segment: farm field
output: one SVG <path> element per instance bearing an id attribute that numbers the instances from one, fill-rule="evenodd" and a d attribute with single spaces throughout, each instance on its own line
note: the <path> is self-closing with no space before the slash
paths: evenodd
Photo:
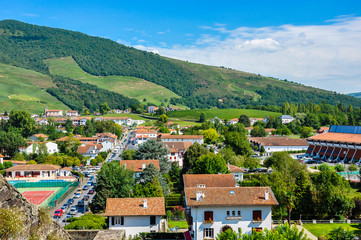
<path id="1" fill-rule="evenodd" d="M 72 57 L 66 57 L 62 58 L 48 59 L 44 61 L 48 66 L 51 74 L 67 77 L 87 83 L 95 85 L 98 87 L 122 94 L 129 97 L 137 99 L 142 101 L 146 98 L 146 102 L 153 103 L 151 104 L 159 105 L 163 99 L 178 98 L 181 97 L 166 88 L 161 86 L 139 78 L 134 77 L 116 76 L 97 76 L 91 75 L 82 70 Z"/>
<path id="2" fill-rule="evenodd" d="M 228 119 L 239 118 L 240 115 L 244 114 L 250 117 L 257 118 L 264 118 L 268 116 L 281 116 L 281 113 L 272 112 L 259 110 L 249 109 L 195 109 L 191 110 L 185 110 L 169 112 L 167 114 L 169 118 L 176 118 L 182 120 L 186 119 L 193 120 L 199 120 L 199 118 L 202 112 L 205 113 L 206 117 L 208 120 L 212 118 L 217 117 L 223 120 L 224 119 Z"/>
<path id="3" fill-rule="evenodd" d="M 48 88 L 54 86 L 54 84 L 49 76 L 30 70 L 28 70 L 0 63 L 0 111 L 7 111 L 9 112 L 13 109 L 17 109 L 26 110 L 32 113 L 39 113 L 43 112 L 46 105 L 47 105 L 49 109 L 60 109 L 67 110 L 69 108 L 54 97 L 45 91 Z"/>
<path id="4" fill-rule="evenodd" d="M 338 228 L 341 227 L 345 229 L 345 230 L 352 231 L 357 234 L 360 234 L 361 232 L 361 224 L 350 224 L 344 223 L 342 224 L 334 223 L 332 224 L 304 224 L 303 227 L 305 228 L 317 237 L 321 236 L 322 235 L 326 235 L 333 230 Z"/>

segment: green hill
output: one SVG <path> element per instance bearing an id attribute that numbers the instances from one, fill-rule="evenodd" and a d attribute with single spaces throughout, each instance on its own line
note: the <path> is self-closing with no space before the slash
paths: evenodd
<path id="1" fill-rule="evenodd" d="M 138 78 L 133 77 L 117 76 L 95 76 L 87 73 L 82 69 L 77 64 L 72 57 L 67 57 L 63 58 L 57 58 L 45 60 L 45 62 L 48 67 L 51 74 L 67 77 L 83 82 L 92 84 L 105 89 L 119 93 L 123 95 L 141 100 L 146 99 L 145 101 L 153 104 L 160 105 L 163 99 L 179 98 L 181 97 L 166 88 L 148 81 Z"/>
<path id="2" fill-rule="evenodd" d="M 359 93 L 351 93 L 347 95 L 349 95 L 357 98 L 361 98 L 361 92 L 357 92 Z"/>
<path id="3" fill-rule="evenodd" d="M 46 105 L 47 105 L 49 109 L 70 109 L 66 106 L 64 104 L 48 93 L 46 91 L 47 88 L 55 86 L 50 76 L 45 75 L 34 71 L 11 66 L 0 63 L 0 111 L 4 112 L 5 110 L 9 111 L 13 109 L 22 109 L 34 113 L 39 113 L 43 112 Z"/>
<path id="4" fill-rule="evenodd" d="M 116 43 L 112 40 L 89 36 L 82 33 L 60 29 L 38 26 L 11 20 L 0 21 L 0 62 L 19 67 L 29 69 L 49 75 L 53 73 L 77 79 L 85 83 L 89 83 L 100 88 L 138 99 L 146 99 L 157 103 L 165 99 L 170 99 L 170 104 L 185 105 L 191 108 L 237 108 L 249 105 L 281 105 L 287 101 L 293 103 L 303 103 L 312 102 L 316 104 L 323 102 L 334 104 L 361 106 L 361 100 L 353 97 L 289 82 L 220 67 L 214 67 L 166 58 L 149 52 L 142 51 Z M 52 90 L 52 94 L 56 93 L 57 98 L 62 101 L 66 100 L 68 106 L 74 107 L 76 103 L 68 101 L 69 96 L 66 90 L 58 91 Z M 103 96 L 111 96 L 107 100 L 114 99 L 115 95 L 103 92 Z M 78 91 L 85 91 L 84 87 L 92 85 L 78 85 Z M 93 92 L 81 93 L 77 94 L 89 97 Z M 78 64 L 72 63 L 70 56 Z M 71 84 L 78 84 L 78 82 L 72 82 Z M 77 103 L 77 108 L 81 106 Z"/>

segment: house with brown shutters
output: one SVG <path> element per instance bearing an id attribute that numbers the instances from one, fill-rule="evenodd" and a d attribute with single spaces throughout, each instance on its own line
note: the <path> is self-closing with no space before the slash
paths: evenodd
<path id="1" fill-rule="evenodd" d="M 250 234 L 254 231 L 261 231 L 265 229 L 271 229 L 272 217 L 271 209 L 273 205 L 279 205 L 270 187 L 208 187 L 200 185 L 196 187 L 185 188 L 185 196 L 187 220 L 190 227 L 190 232 L 194 240 L 209 239 L 215 239 L 217 234 L 230 228 L 237 233 L 241 232 L 246 234 Z"/>
<path id="2" fill-rule="evenodd" d="M 134 236 L 142 232 L 156 232 L 165 231 L 166 227 L 166 220 L 161 218 L 165 213 L 165 204 L 164 197 L 157 197 L 155 198 L 107 198 L 105 214 L 108 217 L 109 221 L 108 225 L 110 230 L 125 230 L 127 238 Z"/>
<path id="3" fill-rule="evenodd" d="M 163 142 L 163 145 L 167 147 L 168 149 L 168 155 L 169 161 L 171 164 L 176 163 L 179 167 L 183 167 L 183 157 L 188 148 L 193 144 L 190 142 Z"/>
<path id="4" fill-rule="evenodd" d="M 141 174 L 146 167 L 150 164 L 152 164 L 159 169 L 160 169 L 159 160 L 121 160 L 120 162 L 120 166 L 124 166 L 124 168 L 134 171 L 134 177 L 138 179 L 141 177 Z"/>

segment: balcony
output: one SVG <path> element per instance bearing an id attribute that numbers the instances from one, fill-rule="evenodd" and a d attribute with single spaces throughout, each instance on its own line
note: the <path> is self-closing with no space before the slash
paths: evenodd
<path id="1" fill-rule="evenodd" d="M 213 224 L 214 222 L 214 220 L 210 219 L 208 220 L 204 220 L 203 223 L 206 224 Z"/>
<path id="2" fill-rule="evenodd" d="M 242 220 L 242 217 L 240 216 L 228 216 L 227 215 L 226 220 Z"/>

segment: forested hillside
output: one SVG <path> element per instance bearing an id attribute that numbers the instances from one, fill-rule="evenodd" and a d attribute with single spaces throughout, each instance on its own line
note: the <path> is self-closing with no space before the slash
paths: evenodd
<path id="1" fill-rule="evenodd" d="M 359 93 L 351 93 L 347 95 L 349 95 L 354 97 L 361 98 L 361 92 L 357 92 Z"/>
<path id="2" fill-rule="evenodd" d="M 59 76 L 54 78 L 54 82 L 57 86 L 48 89 L 47 92 L 59 99 L 62 102 L 71 108 L 82 112 L 85 107 L 91 111 L 95 111 L 99 109 L 101 104 L 106 102 L 111 109 L 125 109 L 130 108 L 134 104 L 138 105 L 139 103 L 137 100 L 128 98 L 120 94 L 107 90 L 99 88 L 93 85 L 87 83 L 83 83 L 79 81 Z"/>
<path id="3" fill-rule="evenodd" d="M 123 76 L 139 78 L 157 84 L 170 90 L 179 96 L 172 97 L 172 92 L 163 98 L 169 100 L 171 104 L 185 105 L 191 108 L 237 108 L 249 105 L 275 105 L 280 106 L 287 101 L 293 104 L 311 102 L 317 104 L 324 101 L 330 104 L 352 105 L 357 107 L 361 106 L 361 100 L 351 96 L 343 95 L 290 82 L 220 67 L 214 67 L 166 58 L 158 55 L 122 45 L 108 39 L 90 36 L 77 32 L 33 25 L 11 20 L 0 21 L 0 62 L 7 64 L 40 72 L 44 74 L 52 75 L 44 61 L 53 58 L 72 57 L 83 71 L 95 76 Z M 65 91 L 52 89 L 51 93 L 67 105 L 76 108 L 80 107 L 69 103 L 69 93 Z M 115 91 L 111 86 L 97 82 L 92 82 L 92 84 L 111 91 Z M 83 96 L 91 94 L 90 92 L 77 92 L 78 95 Z M 116 92 L 132 97 L 125 91 L 120 90 Z M 116 80 L 114 80 L 113 86 L 117 86 Z M 78 91 L 85 91 L 82 86 Z M 101 80 L 106 81 L 107 77 Z"/>

